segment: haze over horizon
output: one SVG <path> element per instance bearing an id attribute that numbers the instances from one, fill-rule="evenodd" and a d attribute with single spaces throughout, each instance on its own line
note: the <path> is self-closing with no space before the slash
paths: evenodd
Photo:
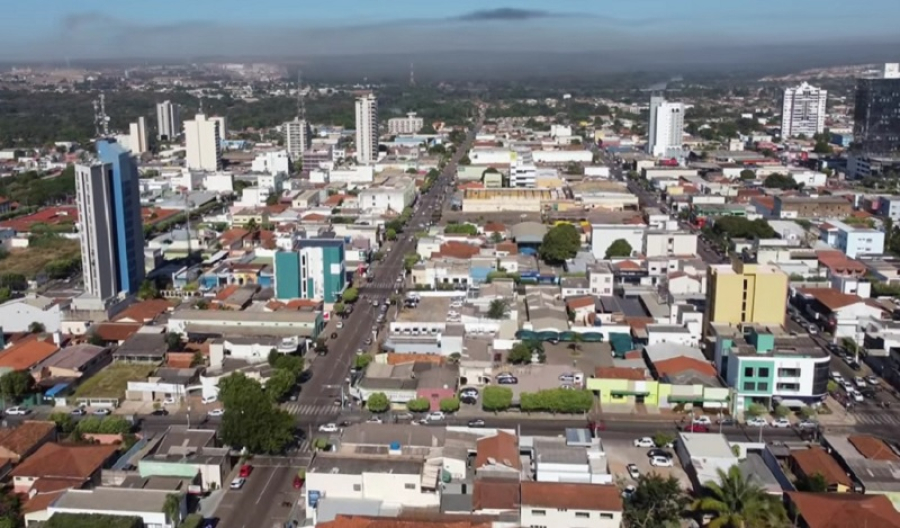
<path id="1" fill-rule="evenodd" d="M 5 11 L 6 32 L 0 36 L 0 61 L 51 61 L 97 59 L 187 59 L 194 57 L 320 58 L 361 55 L 402 56 L 477 52 L 476 62 L 488 63 L 528 52 L 558 68 L 546 55 L 564 53 L 588 62 L 600 58 L 613 67 L 649 67 L 689 65 L 735 65 L 756 59 L 768 62 L 876 61 L 892 59 L 885 47 L 900 42 L 892 23 L 900 14 L 900 3 L 895 0 L 870 0 L 847 9 L 847 3 L 837 0 L 794 0 L 787 2 L 764 0 L 744 4 L 707 0 L 676 3 L 666 0 L 632 0 L 625 2 L 571 0 L 553 5 L 537 0 L 461 0 L 446 4 L 396 0 L 387 3 L 358 0 L 336 0 L 325 3 L 267 0 L 260 4 L 234 0 L 205 0 L 108 3 L 97 0 L 11 0 Z"/>

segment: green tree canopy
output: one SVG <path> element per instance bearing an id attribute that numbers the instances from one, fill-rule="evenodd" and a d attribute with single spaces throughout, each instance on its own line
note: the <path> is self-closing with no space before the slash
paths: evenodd
<path id="1" fill-rule="evenodd" d="M 555 263 L 563 262 L 574 257 L 581 246 L 581 238 L 575 227 L 570 224 L 565 223 L 552 227 L 546 234 L 539 249 L 539 254 L 545 261 Z"/>
<path id="2" fill-rule="evenodd" d="M 430 409 L 431 403 L 427 398 L 415 398 L 407 402 L 407 407 L 410 412 L 426 412 Z"/>
<path id="3" fill-rule="evenodd" d="M 266 381 L 265 386 L 265 392 L 273 402 L 280 402 L 290 393 L 296 384 L 297 376 L 290 370 L 277 367 Z"/>
<path id="4" fill-rule="evenodd" d="M 18 401 L 34 390 L 35 382 L 33 378 L 29 372 L 14 370 L 0 376 L 0 393 L 6 401 Z"/>
<path id="5" fill-rule="evenodd" d="M 591 392 L 584 390 L 579 390 L 558 388 L 542 390 L 535 393 L 520 393 L 520 405 L 523 412 L 580 413 L 589 411 L 593 405 L 593 396 Z"/>
<path id="6" fill-rule="evenodd" d="M 736 465 L 729 468 L 727 472 L 717 468 L 718 481 L 709 481 L 704 484 L 703 495 L 692 503 L 690 510 L 698 514 L 711 515 L 715 518 L 709 526 L 736 528 L 759 526 L 787 526 L 787 514 L 779 498 L 770 495 L 749 477 L 744 475 Z"/>
<path id="7" fill-rule="evenodd" d="M 366 407 L 370 412 L 377 413 L 382 413 L 387 411 L 390 407 L 390 402 L 387 396 L 381 392 L 378 392 L 371 394 L 366 402 Z"/>
<path id="8" fill-rule="evenodd" d="M 484 410 L 491 411 L 502 411 L 508 409 L 512 403 L 513 394 L 511 389 L 507 387 L 493 386 L 488 386 L 483 390 L 482 397 L 482 406 Z"/>
<path id="9" fill-rule="evenodd" d="M 460 402 L 459 398 L 454 396 L 446 398 L 440 400 L 439 405 L 442 412 L 448 413 L 452 413 L 458 411 L 460 407 Z"/>
<path id="10" fill-rule="evenodd" d="M 767 238 L 774 238 L 775 232 L 765 219 L 760 219 L 750 220 L 745 217 L 729 216 L 723 216 L 715 219 L 712 229 L 713 233 L 726 236 L 730 238 L 756 238 L 760 239 Z"/>
<path id="11" fill-rule="evenodd" d="M 445 227 L 445 234 L 462 234 L 472 236 L 478 235 L 478 228 L 472 224 L 464 223 L 462 224 L 450 224 Z"/>
<path id="12" fill-rule="evenodd" d="M 688 499 L 682 490 L 680 482 L 674 476 L 664 477 L 656 473 L 640 475 L 635 491 L 625 503 L 624 517 L 627 525 L 632 528 L 660 528 L 679 525 L 684 508 L 688 503 Z"/>
<path id="13" fill-rule="evenodd" d="M 803 475 L 797 479 L 796 486 L 799 491 L 818 493 L 824 493 L 828 491 L 828 482 L 822 474 L 818 472 L 810 476 Z"/>
<path id="14" fill-rule="evenodd" d="M 615 239 L 607 249 L 604 258 L 609 259 L 619 257 L 630 257 L 632 254 L 633 248 L 627 240 L 623 239 Z"/>
<path id="15" fill-rule="evenodd" d="M 397 231 L 393 229 L 387 229 L 385 233 L 386 240 L 393 241 L 397 239 Z"/>
<path id="16" fill-rule="evenodd" d="M 43 524 L 44 528 L 142 528 L 144 525 L 143 519 L 138 516 L 111 515 L 99 514 L 73 513 L 59 512 L 54 514 Z"/>
<path id="17" fill-rule="evenodd" d="M 522 342 L 523 343 L 516 343 L 508 353 L 507 356 L 507 362 L 514 364 L 526 364 L 531 363 L 532 355 L 532 350 L 526 343 Z"/>
<path id="18" fill-rule="evenodd" d="M 359 292 L 357 288 L 353 287 L 349 287 L 345 289 L 342 295 L 342 302 L 351 304 L 354 303 L 358 300 Z"/>
<path id="19" fill-rule="evenodd" d="M 166 334 L 166 342 L 168 351 L 178 352 L 182 350 L 183 345 L 182 338 L 180 334 L 175 332 L 170 332 Z"/>
<path id="20" fill-rule="evenodd" d="M 772 188 L 786 190 L 792 190 L 800 188 L 792 176 L 777 173 L 767 176 L 763 182 L 763 186 L 766 188 Z"/>
<path id="21" fill-rule="evenodd" d="M 509 315 L 510 308 L 508 299 L 499 298 L 491 301 L 488 308 L 487 315 L 488 318 L 497 320 L 504 319 Z"/>
<path id="22" fill-rule="evenodd" d="M 240 372 L 236 372 L 219 381 L 219 400 L 224 404 L 225 412 L 219 431 L 224 442 L 233 447 L 244 447 L 252 453 L 280 453 L 294 439 L 294 418 L 287 412 L 275 407 L 259 382 Z"/>
<path id="23" fill-rule="evenodd" d="M 355 368 L 359 369 L 363 369 L 367 368 L 369 364 L 373 361 L 374 357 L 370 354 L 363 354 L 355 356 L 353 363 Z"/>
<path id="24" fill-rule="evenodd" d="M 747 169 L 745 169 L 740 172 L 740 179 L 743 180 L 753 180 L 756 178 L 756 174 L 753 170 Z"/>
<path id="25" fill-rule="evenodd" d="M 141 284 L 137 296 L 142 300 L 148 300 L 157 298 L 160 295 L 155 285 L 152 281 L 148 280 L 144 280 Z"/>

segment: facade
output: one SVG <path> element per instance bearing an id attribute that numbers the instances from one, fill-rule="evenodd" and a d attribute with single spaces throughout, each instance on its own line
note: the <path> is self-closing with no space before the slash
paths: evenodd
<path id="1" fill-rule="evenodd" d="M 398 118 L 392 118 L 388 120 L 388 132 L 391 134 L 416 134 L 424 127 L 424 119 L 417 116 L 415 112 L 409 112 L 406 117 Z"/>
<path id="2" fill-rule="evenodd" d="M 842 197 L 832 196 L 804 197 L 800 196 L 775 196 L 772 214 L 775 218 L 786 219 L 808 219 L 831 218 L 843 218 L 853 213 L 853 204 L 848 200 Z"/>
<path id="3" fill-rule="evenodd" d="M 773 266 L 749 264 L 736 260 L 731 265 L 710 265 L 707 274 L 707 290 L 706 324 L 723 323 L 728 324 L 751 323 L 782 325 L 784 321 L 788 290 L 788 276 L 781 270 Z"/>
<path id="4" fill-rule="evenodd" d="M 646 234 L 643 253 L 647 258 L 651 258 L 661 256 L 674 256 L 697 255 L 698 237 L 695 233 L 679 231 L 648 231 Z"/>
<path id="5" fill-rule="evenodd" d="M 605 259 L 608 248 L 617 240 L 621 239 L 626 241 L 631 247 L 633 253 L 641 251 L 644 245 L 644 240 L 646 232 L 646 226 L 641 225 L 621 224 L 596 224 L 592 226 L 592 253 L 596 259 Z"/>
<path id="6" fill-rule="evenodd" d="M 298 117 L 283 124 L 284 144 L 292 161 L 296 162 L 303 159 L 303 154 L 310 149 L 312 132 L 309 123 L 304 119 Z"/>
<path id="7" fill-rule="evenodd" d="M 291 161 L 288 151 L 284 150 L 272 151 L 259 153 L 253 161 L 251 165 L 251 171 L 273 175 L 283 174 L 285 175 L 289 174 Z M 262 183 L 258 186 L 262 187 Z"/>
<path id="8" fill-rule="evenodd" d="M 410 178 L 400 177 L 391 178 L 378 187 L 370 187 L 361 191 L 358 196 L 359 208 L 370 213 L 382 214 L 391 211 L 399 214 L 408 206 L 412 204 L 416 196 L 415 182 Z"/>
<path id="9" fill-rule="evenodd" d="M 137 121 L 129 125 L 129 140 L 131 151 L 137 155 L 141 155 L 149 150 L 149 145 L 147 133 L 146 120 L 142 115 Z"/>
<path id="10" fill-rule="evenodd" d="M 83 276 L 86 293 L 102 300 L 110 299 L 121 293 L 136 293 L 144 277 L 144 244 L 137 165 L 133 157 L 118 144 L 109 140 L 101 140 L 97 142 L 99 160 L 92 165 L 76 165 L 76 195 L 79 213 Z"/>
<path id="11" fill-rule="evenodd" d="M 853 226 L 841 221 L 832 220 L 822 225 L 820 229 L 820 238 L 828 244 L 844 253 L 847 257 L 854 259 L 861 255 L 879 255 L 884 253 L 885 233 L 879 230 L 866 227 Z"/>
<path id="12" fill-rule="evenodd" d="M 859 152 L 871 154 L 892 155 L 900 152 L 900 74 L 897 63 L 886 64 L 881 74 L 876 78 L 858 79 L 856 87 L 854 115 L 854 140 L 859 146 Z"/>
<path id="13" fill-rule="evenodd" d="M 614 485 L 608 485 L 581 483 L 566 483 L 522 481 L 521 486 L 521 504 L 519 525 L 534 528 L 621 528 L 623 520 L 623 501 L 619 489 Z"/>
<path id="14" fill-rule="evenodd" d="M 782 116 L 781 134 L 783 138 L 798 136 L 802 134 L 809 137 L 823 132 L 825 123 L 827 91 L 810 85 L 806 81 L 797 86 L 786 88 L 784 92 Z"/>
<path id="15" fill-rule="evenodd" d="M 193 170 L 216 171 L 222 169 L 221 158 L 221 146 L 222 134 L 219 128 L 220 124 L 214 118 L 210 119 L 203 114 L 197 114 L 194 120 L 184 121 L 184 127 L 187 168 Z"/>
<path id="16" fill-rule="evenodd" d="M 156 528 L 175 528 L 187 514 L 186 494 L 163 489 L 122 488 L 114 487 L 98 487 L 93 489 L 69 489 L 50 504 L 47 510 L 49 516 L 59 513 L 108 515 L 113 516 L 130 516 L 139 517 L 143 520 L 144 526 Z M 176 496 L 179 501 L 178 518 L 169 518 L 165 505 L 169 496 Z"/>
<path id="17" fill-rule="evenodd" d="M 510 163 L 509 182 L 509 186 L 513 188 L 534 188 L 536 184 L 537 168 L 534 162 L 533 153 L 529 150 L 517 151 L 512 153 L 512 162 Z"/>
<path id="18" fill-rule="evenodd" d="M 344 247 L 343 240 L 329 239 L 304 239 L 299 241 L 297 249 L 293 251 L 280 251 L 275 254 L 275 293 L 277 299 L 294 299 L 299 298 L 321 300 L 327 303 L 335 303 L 347 285 L 346 276 Z"/>
<path id="19" fill-rule="evenodd" d="M 648 128 L 648 137 L 647 152 L 654 156 L 665 156 L 670 150 L 681 150 L 683 137 L 684 115 L 684 104 L 670 102 L 661 97 L 653 96 L 650 103 L 650 112 Z"/>
<path id="20" fill-rule="evenodd" d="M 378 158 L 378 115 L 377 100 L 373 93 L 361 97 L 356 100 L 355 109 L 356 116 L 355 120 L 356 132 L 355 136 L 356 142 L 356 153 L 357 163 L 364 164 L 374 163 Z"/>
<path id="21" fill-rule="evenodd" d="M 180 111 L 179 106 L 167 100 L 157 104 L 157 136 L 159 140 L 172 141 L 179 136 L 182 130 Z"/>
<path id="22" fill-rule="evenodd" d="M 891 220 L 895 222 L 900 221 L 900 196 L 889 196 L 885 197 L 880 197 L 878 205 L 878 214 L 884 216 L 891 218 Z"/>

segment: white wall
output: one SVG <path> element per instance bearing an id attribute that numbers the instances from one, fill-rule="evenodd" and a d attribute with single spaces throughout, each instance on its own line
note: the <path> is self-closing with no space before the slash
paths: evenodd
<path id="1" fill-rule="evenodd" d="M 622 524 L 622 512 L 602 512 L 594 510 L 562 510 L 557 508 L 523 505 L 521 509 L 520 525 L 526 527 L 567 528 L 620 528 Z"/>
<path id="2" fill-rule="evenodd" d="M 44 325 L 46 332 L 50 333 L 59 331 L 61 326 L 61 311 L 59 303 L 49 307 L 46 311 L 26 303 L 24 299 L 16 299 L 0 304 L 0 327 L 5 333 L 22 332 L 27 332 L 32 322 L 38 322 Z"/>
<path id="3" fill-rule="evenodd" d="M 592 225 L 592 252 L 595 258 L 604 259 L 607 250 L 612 243 L 619 239 L 624 239 L 630 244 L 634 253 L 640 252 L 643 246 L 646 227 L 642 226 L 608 225 Z"/>

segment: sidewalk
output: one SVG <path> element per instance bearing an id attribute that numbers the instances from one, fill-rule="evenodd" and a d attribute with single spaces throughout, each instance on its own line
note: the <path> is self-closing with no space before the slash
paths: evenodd
<path id="1" fill-rule="evenodd" d="M 819 423 L 824 426 L 843 426 L 854 425 L 858 422 L 855 417 L 846 411 L 846 409 L 829 394 L 826 398 L 825 404 L 831 412 L 830 414 L 819 414 L 816 418 Z"/>
<path id="2" fill-rule="evenodd" d="M 558 414 L 542 412 L 534 412 L 530 413 L 509 411 L 496 412 L 486 411 L 476 406 L 463 406 L 455 415 L 464 418 L 498 418 L 541 421 L 552 420 L 568 421 L 598 419 L 606 420 L 635 421 L 670 423 L 681 419 L 667 414 L 644 414 L 636 412 L 598 412 L 594 411 L 586 413 L 566 414 Z"/>

